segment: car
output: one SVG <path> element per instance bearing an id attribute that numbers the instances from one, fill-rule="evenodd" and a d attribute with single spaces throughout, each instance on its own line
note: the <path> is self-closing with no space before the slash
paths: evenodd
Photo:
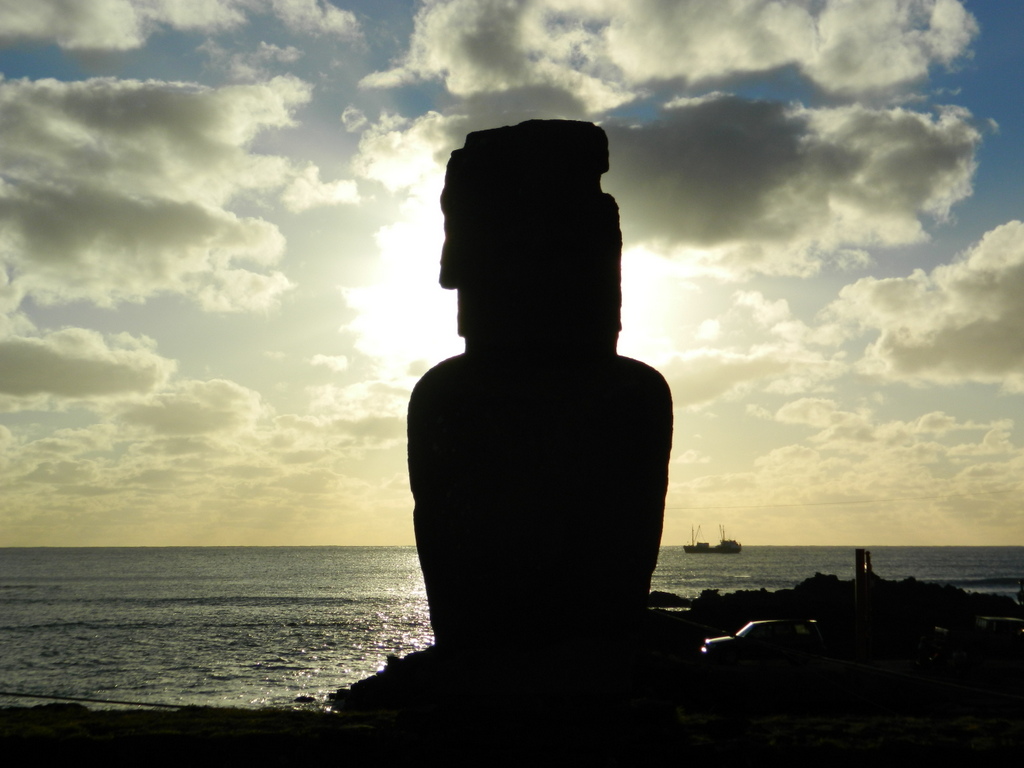
<path id="1" fill-rule="evenodd" d="M 824 642 L 816 621 L 812 619 L 782 619 L 749 622 L 733 635 L 705 639 L 701 652 L 706 659 L 720 663 L 735 663 L 741 660 L 784 658 L 794 663 L 806 662 L 813 655 L 819 655 L 825 651 Z"/>
<path id="2" fill-rule="evenodd" d="M 970 629 L 950 629 L 939 627 L 920 637 L 916 665 L 923 667 L 943 666 L 962 667 L 988 657 L 1024 657 L 1024 620 L 1018 617 L 976 616 L 974 628 Z"/>

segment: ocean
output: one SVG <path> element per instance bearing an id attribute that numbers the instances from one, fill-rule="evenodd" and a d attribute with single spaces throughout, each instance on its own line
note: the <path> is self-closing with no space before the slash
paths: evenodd
<path id="1" fill-rule="evenodd" d="M 425 595 L 414 547 L 210 547 L 198 548 L 0 548 L 0 693 L 22 693 L 167 704 L 252 707 L 291 706 L 300 695 L 322 702 L 328 693 L 376 672 L 389 654 L 402 655 L 428 647 L 432 641 Z M 853 547 L 750 547 L 738 555 L 686 555 L 681 547 L 663 547 L 651 588 L 694 598 L 704 590 L 779 589 L 791 587 L 818 572 L 853 578 Z M 894 581 L 908 578 L 1014 597 L 1024 573 L 1024 547 L 870 547 L 875 574 Z M 0 695 L 0 706 L 26 706 L 37 701 Z M 587 574 L 579 574 L 579 590 L 587 589 Z M 480 608 L 500 612 L 500 604 Z"/>

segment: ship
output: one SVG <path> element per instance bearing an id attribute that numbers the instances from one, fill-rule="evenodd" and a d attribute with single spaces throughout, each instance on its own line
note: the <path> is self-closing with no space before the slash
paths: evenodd
<path id="1" fill-rule="evenodd" d="M 691 527 L 691 543 L 688 545 L 684 545 L 684 552 L 688 554 L 739 554 L 743 548 L 737 540 L 726 539 L 724 526 L 719 526 L 720 532 L 720 542 L 717 546 L 712 546 L 707 542 L 699 541 L 701 534 L 699 525 L 695 530 Z"/>

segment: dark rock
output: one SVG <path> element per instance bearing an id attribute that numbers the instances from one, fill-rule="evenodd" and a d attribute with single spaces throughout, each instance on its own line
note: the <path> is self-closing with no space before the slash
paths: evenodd
<path id="1" fill-rule="evenodd" d="M 691 601 L 678 595 L 662 591 L 655 590 L 650 593 L 648 600 L 648 607 L 653 608 L 685 608 L 690 607 Z"/>
<path id="2" fill-rule="evenodd" d="M 438 700 L 439 670 L 436 650 L 432 648 L 410 654 L 403 658 L 388 656 L 385 668 L 373 676 L 356 682 L 347 690 L 339 690 L 335 696 L 336 701 L 344 702 L 343 708 L 361 710 L 396 709 L 419 706 L 429 706 Z"/>

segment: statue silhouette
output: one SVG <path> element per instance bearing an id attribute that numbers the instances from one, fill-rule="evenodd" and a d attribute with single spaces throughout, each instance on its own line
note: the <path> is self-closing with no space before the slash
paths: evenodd
<path id="1" fill-rule="evenodd" d="M 660 541 L 672 426 L 671 396 L 665 380 L 649 366 L 616 354 L 619 323 L 621 238 L 615 199 L 601 191 L 600 177 L 608 168 L 607 138 L 601 128 L 581 121 L 537 121 L 469 134 L 464 148 L 451 153 L 442 200 L 446 237 L 441 263 L 440 285 L 458 291 L 458 328 L 466 343 L 466 353 L 438 364 L 417 383 L 410 404 L 408 424 L 410 478 L 415 501 L 415 531 L 438 652 L 455 680 L 460 667 L 478 667 L 482 657 L 504 659 L 507 676 L 524 674 L 523 665 L 542 664 L 563 694 L 610 685 L 609 675 L 595 672 L 627 655 L 646 602 Z M 501 672 L 490 679 L 500 685 Z"/>

